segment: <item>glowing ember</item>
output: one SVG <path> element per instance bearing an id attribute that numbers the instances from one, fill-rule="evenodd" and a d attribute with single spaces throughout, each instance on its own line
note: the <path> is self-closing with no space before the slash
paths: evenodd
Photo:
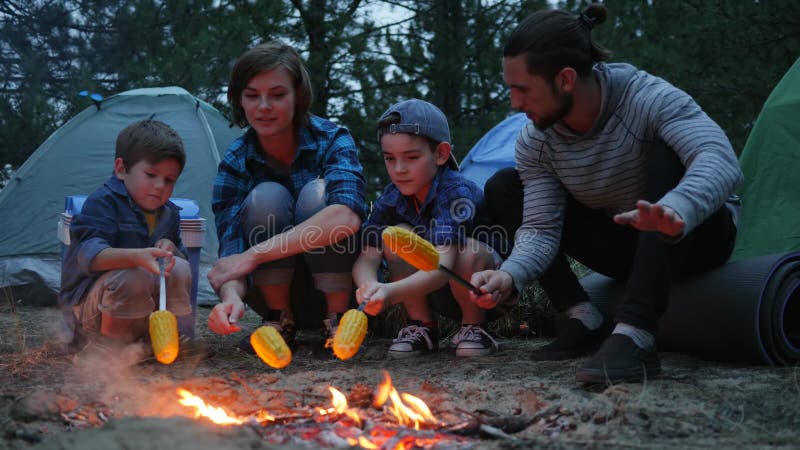
<path id="1" fill-rule="evenodd" d="M 358 445 L 362 448 L 367 449 L 378 449 L 379 447 L 378 445 L 372 442 L 364 436 L 360 436 L 358 439 L 350 438 L 347 439 L 349 445 L 354 446 Z"/>
<path id="2" fill-rule="evenodd" d="M 232 425 L 243 424 L 247 420 L 228 415 L 226 411 L 221 408 L 212 406 L 207 404 L 199 397 L 184 389 L 179 389 L 176 390 L 182 398 L 178 400 L 182 405 L 195 408 L 195 417 L 203 417 L 207 418 L 216 424 L 223 425 Z M 272 421 L 275 419 L 264 410 L 258 412 L 257 417 L 254 419 L 259 422 Z"/>

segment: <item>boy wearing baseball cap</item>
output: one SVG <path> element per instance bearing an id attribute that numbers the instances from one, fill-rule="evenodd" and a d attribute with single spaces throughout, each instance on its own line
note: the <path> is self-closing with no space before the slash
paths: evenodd
<path id="1" fill-rule="evenodd" d="M 391 180 L 375 203 L 369 217 L 362 227 L 364 240 L 362 252 L 352 270 L 357 287 L 356 296 L 359 303 L 368 302 L 363 311 L 374 316 L 380 313 L 386 305 L 403 304 L 409 316 L 408 326 L 402 328 L 389 349 L 389 356 L 395 358 L 412 357 L 438 349 L 438 328 L 434 319 L 433 310 L 462 322 L 461 328 L 450 341 L 458 356 L 477 356 L 490 354 L 498 349 L 498 345 L 485 329 L 487 312 L 471 301 L 467 289 L 451 281 L 440 271 L 418 271 L 382 246 L 381 233 L 387 225 L 407 227 L 436 246 L 440 254 L 440 263 L 467 279 L 475 272 L 499 266 L 500 258 L 490 244 L 491 232 L 481 232 L 483 193 L 476 184 L 462 177 L 451 151 L 451 140 L 447 119 L 439 108 L 418 98 L 397 103 L 384 112 L 378 121 L 378 137 L 387 170 Z M 378 280 L 378 268 L 385 257 L 390 274 L 388 280 Z"/>

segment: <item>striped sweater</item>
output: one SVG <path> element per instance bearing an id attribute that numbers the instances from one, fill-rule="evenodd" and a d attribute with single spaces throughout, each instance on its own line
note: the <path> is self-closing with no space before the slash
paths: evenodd
<path id="1" fill-rule="evenodd" d="M 609 215 L 634 209 L 636 201 L 644 198 L 645 178 L 645 154 L 654 143 L 660 140 L 675 151 L 687 170 L 679 184 L 658 202 L 675 210 L 686 223 L 684 235 L 701 223 L 720 207 L 741 181 L 742 176 L 735 153 L 721 128 L 705 114 L 689 95 L 661 79 L 626 64 L 601 64 L 595 66 L 594 73 L 600 84 L 602 95 L 601 112 L 591 131 L 578 135 L 560 123 L 544 131 L 537 130 L 531 122 L 522 129 L 516 143 L 516 164 L 524 189 L 523 222 L 515 237 L 514 251 L 499 269 L 511 274 L 518 290 L 537 278 L 551 263 L 559 246 L 567 193 L 588 207 L 605 211 Z"/>

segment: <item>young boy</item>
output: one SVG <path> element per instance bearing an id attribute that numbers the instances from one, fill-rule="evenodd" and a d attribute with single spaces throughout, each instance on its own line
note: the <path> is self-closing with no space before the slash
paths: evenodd
<path id="1" fill-rule="evenodd" d="M 165 258 L 167 309 L 179 316 L 191 313 L 190 299 L 191 273 L 180 237 L 179 207 L 168 201 L 184 165 L 186 157 L 182 140 L 172 128 L 160 121 L 145 120 L 131 124 L 121 131 L 117 138 L 113 175 L 87 198 L 81 212 L 73 218 L 70 227 L 71 243 L 62 262 L 62 283 L 60 298 L 62 305 L 72 306 L 77 332 L 88 338 L 88 344 L 77 356 L 77 362 L 91 358 L 132 359 L 127 362 L 143 358 L 146 347 L 139 343 L 130 345 L 148 334 L 148 315 L 158 307 L 159 289 L 159 258 Z"/>
<path id="2" fill-rule="evenodd" d="M 435 106 L 416 98 L 392 105 L 381 117 L 378 124 L 378 135 L 387 170 L 392 182 L 385 189 L 374 205 L 372 213 L 363 226 L 364 246 L 353 270 L 354 279 L 358 287 L 356 294 L 358 303 L 368 302 L 364 312 L 375 316 L 387 305 L 402 303 L 408 313 L 410 325 L 402 329 L 389 349 L 389 356 L 395 358 L 410 357 L 438 349 L 438 330 L 431 308 L 462 322 L 461 328 L 451 341 L 458 356 L 475 356 L 489 354 L 497 350 L 498 344 L 484 329 L 486 312 L 470 300 L 468 292 L 464 287 L 451 281 L 440 271 L 417 271 L 382 246 L 381 233 L 386 226 L 395 225 L 407 227 L 435 245 L 439 251 L 441 264 L 452 269 L 466 279 L 487 267 L 497 267 L 499 260 L 491 246 L 471 238 L 477 226 L 476 213 L 484 198 L 480 188 L 460 175 L 456 161 L 451 154 L 450 134 L 446 116 Z M 380 282 L 376 274 L 382 258 L 386 259 L 390 274 L 390 282 Z"/>

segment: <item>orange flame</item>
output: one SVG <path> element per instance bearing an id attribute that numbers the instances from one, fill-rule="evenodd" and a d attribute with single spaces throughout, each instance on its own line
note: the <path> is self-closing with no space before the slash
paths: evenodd
<path id="1" fill-rule="evenodd" d="M 337 413 L 344 413 L 348 408 L 348 403 L 345 395 L 340 391 L 333 387 L 329 386 L 329 390 L 331 393 L 332 397 L 331 401 L 334 409 Z"/>
<path id="2" fill-rule="evenodd" d="M 373 407 L 380 408 L 385 403 L 388 398 L 392 388 L 391 378 L 388 372 L 384 371 L 384 381 L 379 385 L 373 401 Z"/>
<path id="3" fill-rule="evenodd" d="M 205 417 L 217 424 L 223 425 L 240 424 L 244 423 L 244 421 L 238 418 L 230 416 L 221 408 L 215 407 L 208 405 L 199 397 L 186 390 L 178 388 L 177 390 L 178 394 L 182 397 L 179 401 L 180 404 L 195 408 L 195 417 Z"/>
<path id="4" fill-rule="evenodd" d="M 178 388 L 177 393 L 183 398 L 179 399 L 179 403 L 183 405 L 195 408 L 195 418 L 204 416 L 216 424 L 223 425 L 236 425 L 246 423 L 245 419 L 240 418 L 229 415 L 224 409 L 212 406 L 207 404 L 199 397 L 184 389 Z M 265 411 L 261 409 L 255 419 L 258 423 L 269 421 L 274 421 L 275 419 Z"/>
<path id="5" fill-rule="evenodd" d="M 392 384 L 391 376 L 384 370 L 384 381 L 380 383 L 374 397 L 373 406 L 377 408 L 384 407 L 387 412 L 391 413 L 400 425 L 413 427 L 418 430 L 421 425 L 438 425 L 439 423 L 426 403 L 418 397 L 407 393 L 400 394 Z M 264 410 L 259 410 L 255 417 L 240 417 L 229 415 L 224 409 L 207 404 L 203 399 L 184 389 L 178 389 L 177 393 L 181 396 L 180 404 L 195 408 L 195 417 L 204 417 L 210 419 L 214 423 L 223 425 L 242 424 L 254 420 L 260 423 L 276 420 Z M 340 391 L 329 385 L 332 407 L 326 408 L 315 408 L 321 417 L 332 414 L 345 415 L 358 425 L 361 425 L 361 418 L 357 409 L 350 408 L 346 396 Z M 361 436 L 357 439 L 348 438 L 347 442 L 352 446 L 359 446 L 365 449 L 376 449 L 383 446 L 387 437 L 374 435 L 372 440 L 366 436 Z M 435 443 L 437 439 L 421 439 L 408 436 L 396 444 L 394 450 L 403 450 Z"/>
<path id="6" fill-rule="evenodd" d="M 353 420 L 356 424 L 361 425 L 361 419 L 356 410 L 349 408 L 346 396 L 342 392 L 331 386 L 329 386 L 329 391 L 331 392 L 332 398 L 333 411 L 339 414 L 343 414 Z M 331 412 L 329 408 L 326 413 Z"/>
<path id="7" fill-rule="evenodd" d="M 393 386 L 388 372 L 384 371 L 384 380 L 379 386 L 373 404 L 376 408 L 383 406 L 387 399 L 391 400 L 391 405 L 387 408 L 394 416 L 398 422 L 403 425 L 413 425 L 415 429 L 419 429 L 420 424 L 437 424 L 438 421 L 423 400 L 410 394 L 404 393 L 401 396 Z"/>

